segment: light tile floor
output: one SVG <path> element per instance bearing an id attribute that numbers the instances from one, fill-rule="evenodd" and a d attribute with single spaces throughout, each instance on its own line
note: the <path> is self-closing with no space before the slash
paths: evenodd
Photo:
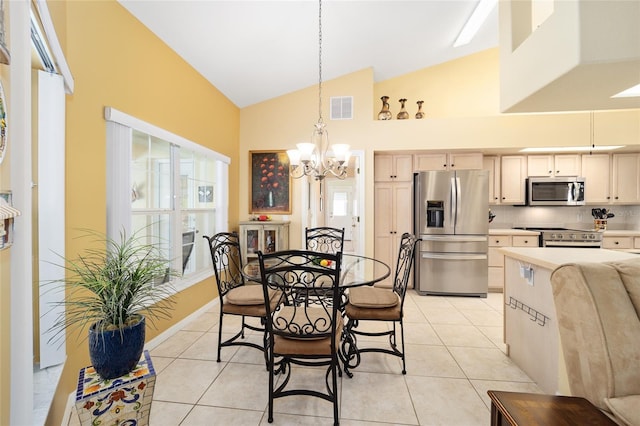
<path id="1" fill-rule="evenodd" d="M 426 425 L 469 426 L 490 424 L 490 401 L 487 395 L 488 389 L 530 392 L 541 392 L 537 385 L 506 356 L 502 336 L 503 299 L 500 293 L 490 293 L 487 298 L 421 296 L 410 289 L 405 304 L 405 326 L 407 374 L 401 375 L 401 362 L 399 358 L 381 354 L 364 354 L 353 378 L 339 377 L 340 409 L 340 423 L 345 426 L 368 425 Z M 268 376 L 261 352 L 250 348 L 222 348 L 222 363 L 216 363 L 218 308 L 217 304 L 150 351 L 158 375 L 150 419 L 151 426 L 202 425 L 267 425 Z M 310 397 L 295 396 L 275 400 L 273 425 L 332 425 L 332 408 L 330 403 Z M 308 368 L 295 368 L 291 381 L 324 384 L 324 370 Z M 225 317 L 223 330 L 232 330 L 238 323 L 234 317 Z M 258 342 L 262 339 L 258 333 L 248 337 Z M 69 425 L 78 423 L 74 412 Z M 359 345 L 364 346 L 368 343 L 360 337 Z M 378 323 L 371 328 L 385 326 Z"/>

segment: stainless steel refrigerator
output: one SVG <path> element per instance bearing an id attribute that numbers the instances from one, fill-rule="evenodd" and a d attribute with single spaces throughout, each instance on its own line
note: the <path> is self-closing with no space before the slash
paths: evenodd
<path id="1" fill-rule="evenodd" d="M 413 215 L 414 231 L 422 240 L 416 254 L 414 277 L 414 288 L 422 295 L 457 295 L 486 297 L 488 289 L 488 171 L 480 170 L 459 170 L 457 171 L 427 171 L 414 174 Z"/>

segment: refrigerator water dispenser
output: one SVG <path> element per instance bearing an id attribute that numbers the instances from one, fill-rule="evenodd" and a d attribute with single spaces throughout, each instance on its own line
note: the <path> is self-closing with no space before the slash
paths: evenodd
<path id="1" fill-rule="evenodd" d="M 444 224 L 444 201 L 427 201 L 426 216 L 427 214 L 427 228 L 442 228 Z"/>

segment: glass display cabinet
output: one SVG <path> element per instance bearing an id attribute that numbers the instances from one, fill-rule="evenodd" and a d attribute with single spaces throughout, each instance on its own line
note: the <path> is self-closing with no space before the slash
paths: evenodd
<path id="1" fill-rule="evenodd" d="M 257 258 L 258 251 L 265 253 L 269 253 L 284 250 L 289 248 L 289 221 L 245 221 L 239 223 L 239 232 L 241 249 L 244 263 L 248 262 Z"/>

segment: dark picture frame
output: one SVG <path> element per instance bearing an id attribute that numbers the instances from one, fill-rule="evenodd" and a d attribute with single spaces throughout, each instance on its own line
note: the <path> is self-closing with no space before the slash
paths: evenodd
<path id="1" fill-rule="evenodd" d="M 254 214 L 291 214 L 291 186 L 289 169 L 290 165 L 288 157 L 285 150 L 277 151 L 249 151 L 250 182 L 249 207 L 249 213 Z"/>

